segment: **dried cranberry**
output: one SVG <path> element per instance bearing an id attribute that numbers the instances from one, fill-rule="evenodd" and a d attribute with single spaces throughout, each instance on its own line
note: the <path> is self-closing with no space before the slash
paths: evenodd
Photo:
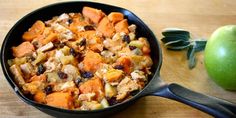
<path id="1" fill-rule="evenodd" d="M 90 25 L 86 25 L 85 27 L 84 25 L 84 30 L 86 31 L 90 30 L 94 30 L 94 27 Z"/>
<path id="2" fill-rule="evenodd" d="M 76 53 L 74 49 L 72 48 L 70 48 L 70 54 L 74 56 L 76 56 Z"/>
<path id="3" fill-rule="evenodd" d="M 46 86 L 44 90 L 46 94 L 48 94 L 52 93 L 53 90 L 51 85 L 47 85 L 49 86 Z"/>
<path id="4" fill-rule="evenodd" d="M 109 105 L 111 106 L 116 104 L 119 103 L 116 99 L 115 97 L 111 97 L 113 98 L 109 98 L 108 101 Z"/>
<path id="5" fill-rule="evenodd" d="M 129 43 L 130 43 L 131 40 L 130 39 L 129 35 L 124 35 L 123 37 L 123 41 Z"/>
<path id="6" fill-rule="evenodd" d="M 43 74 L 45 70 L 44 66 L 42 65 L 44 64 L 39 64 L 38 66 L 37 75 Z"/>
<path id="7" fill-rule="evenodd" d="M 123 70 L 124 68 L 124 66 L 122 65 L 117 65 L 113 67 L 115 68 L 113 69 Z"/>
<path id="8" fill-rule="evenodd" d="M 136 46 L 131 46 L 130 44 L 129 49 L 132 50 L 133 50 L 137 48 Z"/>
<path id="9" fill-rule="evenodd" d="M 70 24 L 74 21 L 72 19 L 68 19 L 68 23 Z"/>
<path id="10" fill-rule="evenodd" d="M 84 37 L 79 43 L 80 46 L 85 46 L 86 44 L 86 39 Z"/>
<path id="11" fill-rule="evenodd" d="M 74 81 L 77 86 L 82 82 L 81 78 L 80 77 L 75 80 Z"/>
<path id="12" fill-rule="evenodd" d="M 83 72 L 81 76 L 85 78 L 90 78 L 94 76 L 93 73 L 89 72 Z"/>
<path id="13" fill-rule="evenodd" d="M 60 78 L 62 79 L 66 79 L 68 77 L 67 74 L 61 71 L 57 71 L 59 72 L 57 73 Z"/>

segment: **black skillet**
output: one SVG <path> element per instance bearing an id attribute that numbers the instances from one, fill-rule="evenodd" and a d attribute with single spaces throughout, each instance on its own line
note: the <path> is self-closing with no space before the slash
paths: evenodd
<path id="1" fill-rule="evenodd" d="M 89 2 L 76 1 L 72 2 L 59 3 L 55 4 L 44 7 L 30 13 L 18 21 L 8 33 L 2 45 L 1 52 L 1 62 L 3 71 L 6 79 L 14 90 L 17 95 L 25 102 L 50 115 L 58 117 L 75 117 L 79 118 L 86 117 L 100 117 L 109 116 L 112 114 L 122 110 L 130 105 L 140 98 L 144 96 L 148 96 L 150 95 L 155 96 L 159 96 L 175 100 L 186 104 L 198 109 L 211 115 L 215 117 L 227 118 L 231 118 L 236 117 L 236 105 L 227 101 L 213 97 L 194 92 L 177 84 L 166 84 L 161 80 L 159 75 L 160 69 L 162 62 L 162 58 L 161 49 L 157 40 L 151 30 L 134 14 L 128 10 L 118 7 L 97 3 Z M 26 31 L 35 21 L 39 19 L 44 21 L 50 19 L 54 16 L 59 15 L 63 13 L 74 12 L 81 12 L 83 6 L 88 6 L 103 10 L 107 14 L 114 11 L 122 12 L 128 20 L 129 24 L 137 24 L 137 37 L 142 36 L 146 37 L 150 43 L 151 49 L 151 56 L 153 60 L 154 64 L 151 70 L 153 74 L 149 78 L 149 82 L 146 87 L 132 98 L 124 102 L 115 105 L 105 109 L 89 111 L 79 111 L 62 109 L 36 103 L 23 95 L 13 80 L 13 75 L 10 73 L 8 63 L 7 65 L 7 60 L 13 58 L 11 50 L 11 47 L 17 45 L 21 43 L 21 37 L 24 31 Z"/>

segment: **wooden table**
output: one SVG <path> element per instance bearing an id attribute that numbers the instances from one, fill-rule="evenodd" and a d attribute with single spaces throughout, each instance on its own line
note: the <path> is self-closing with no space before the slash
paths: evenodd
<path id="1" fill-rule="evenodd" d="M 161 32 L 163 28 L 172 27 L 177 27 L 187 29 L 199 37 L 203 37 L 208 38 L 210 35 L 217 27 L 228 24 L 236 24 L 236 4 L 235 0 L 147 0 L 128 0 L 94 0 L 97 1 L 126 8 L 132 11 L 144 21 L 153 31 L 160 40 L 161 36 Z M 203 53 L 198 53 L 197 56 L 198 62 L 195 69 L 189 70 L 188 68 L 186 58 L 186 52 L 180 52 L 168 51 L 162 45 L 163 57 L 163 63 L 161 71 L 161 78 L 167 82 L 170 83 L 174 82 L 196 91 L 225 99 L 236 103 L 236 93 L 223 90 L 210 80 L 205 70 L 203 60 L 204 58 Z M 200 111 L 180 103 L 170 100 L 158 97 L 144 97 L 136 102 L 135 104 L 124 111 L 115 115 L 114 118 L 130 117 L 133 118 L 141 118 L 145 117 L 149 118 L 153 118 L 190 117 L 212 117 Z M 5 35 L 17 20 L 31 11 L 51 3 L 60 2 L 53 0 L 35 0 L 0 0 L 0 43 L 2 44 Z M 40 118 L 45 117 L 51 117 L 28 105 L 19 99 L 14 93 L 4 78 L 4 76 L 1 69 L 0 74 L 0 117 L 15 117 L 13 118 L 34 117 Z"/>

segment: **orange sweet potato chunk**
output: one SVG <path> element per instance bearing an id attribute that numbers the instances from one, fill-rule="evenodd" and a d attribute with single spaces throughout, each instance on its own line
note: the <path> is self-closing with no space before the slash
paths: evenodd
<path id="1" fill-rule="evenodd" d="M 42 91 L 37 91 L 35 95 L 34 96 L 34 100 L 39 103 L 45 103 L 46 93 L 45 93 Z"/>
<path id="2" fill-rule="evenodd" d="M 45 25 L 42 21 L 38 20 L 39 21 L 36 21 L 28 31 L 24 33 L 22 37 L 23 39 L 23 40 L 27 41 L 31 41 L 38 36 L 43 33 L 44 29 L 45 29 Z"/>
<path id="3" fill-rule="evenodd" d="M 124 19 L 124 15 L 122 13 L 118 12 L 111 12 L 108 16 L 108 18 L 112 23 L 116 23 Z"/>
<path id="4" fill-rule="evenodd" d="M 45 101 L 46 99 L 46 104 L 51 106 L 63 108 L 70 109 L 74 108 L 73 107 L 73 103 L 72 99 L 73 100 L 72 96 L 70 92 L 55 92 L 53 93 L 52 93 L 48 95 L 47 94 Z"/>
<path id="5" fill-rule="evenodd" d="M 45 74 L 40 74 L 42 75 L 37 76 L 39 75 L 33 75 L 35 76 L 31 77 L 29 81 L 31 82 L 34 81 L 46 81 L 47 78 Z"/>
<path id="6" fill-rule="evenodd" d="M 124 67 L 123 71 L 128 74 L 130 74 L 132 72 L 133 64 L 130 58 L 128 57 L 121 57 L 116 61 L 116 65 L 120 65 L 124 66 Z"/>
<path id="7" fill-rule="evenodd" d="M 82 94 L 91 93 L 95 93 L 96 95 L 96 100 L 99 100 L 104 97 L 104 89 L 103 84 L 100 78 L 94 77 L 93 78 L 85 82 L 79 86 L 79 89 Z"/>
<path id="8" fill-rule="evenodd" d="M 86 17 L 90 19 L 93 23 L 98 24 L 99 22 L 105 15 L 102 11 L 94 8 L 88 7 L 83 7 L 82 14 Z"/>
<path id="9" fill-rule="evenodd" d="M 29 54 L 34 53 L 32 52 L 36 50 L 35 49 L 33 45 L 29 42 L 27 41 L 28 42 L 24 42 L 19 45 L 16 47 L 12 47 L 13 55 L 13 56 L 18 57 L 22 57 Z"/>
<path id="10" fill-rule="evenodd" d="M 77 33 L 77 37 L 80 38 L 91 39 L 95 37 L 96 35 L 96 31 L 92 30 L 88 30 L 90 31 L 79 32 Z"/>
<path id="11" fill-rule="evenodd" d="M 100 22 L 98 25 L 97 30 L 102 33 L 105 37 L 112 37 L 115 32 L 115 29 L 113 25 L 109 20 L 108 17 L 104 17 Z"/>
<path id="12" fill-rule="evenodd" d="M 43 39 L 41 43 L 44 45 L 50 42 L 52 42 L 56 40 L 57 38 L 57 34 L 55 33 L 51 33 L 44 39 Z"/>
<path id="13" fill-rule="evenodd" d="M 116 32 L 125 32 L 127 35 L 129 33 L 128 26 L 128 24 L 127 19 L 125 19 L 121 21 L 116 24 L 115 27 Z"/>
<path id="14" fill-rule="evenodd" d="M 96 72 L 97 68 L 98 70 L 100 66 L 103 61 L 102 57 L 97 53 L 96 53 L 92 51 L 88 51 L 86 54 L 82 63 L 84 64 L 83 67 L 84 71 L 93 72 L 93 73 Z"/>

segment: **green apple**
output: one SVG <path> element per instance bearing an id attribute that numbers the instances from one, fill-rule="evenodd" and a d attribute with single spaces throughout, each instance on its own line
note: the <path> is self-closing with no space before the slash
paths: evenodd
<path id="1" fill-rule="evenodd" d="M 236 25 L 229 25 L 218 28 L 211 36 L 210 39 L 208 39 L 205 50 L 205 55 L 204 53 L 205 59 L 205 66 L 208 73 L 208 74 L 213 81 L 225 89 L 230 90 L 236 90 Z"/>

